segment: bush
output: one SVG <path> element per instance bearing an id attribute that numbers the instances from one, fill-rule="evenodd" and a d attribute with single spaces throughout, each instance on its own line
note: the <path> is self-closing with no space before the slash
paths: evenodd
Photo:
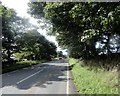
<path id="1" fill-rule="evenodd" d="M 2 73 L 4 73 L 12 71 L 26 67 L 31 66 L 36 64 L 40 64 L 44 62 L 46 62 L 46 60 L 37 61 L 27 60 L 28 61 L 23 61 L 17 62 L 13 64 L 6 64 L 7 66 L 2 66 Z M 5 64 L 4 64 L 4 65 L 5 65 Z"/>
<path id="2" fill-rule="evenodd" d="M 87 64 L 83 61 L 78 60 L 74 59 L 69 59 L 69 62 L 71 66 L 74 65 L 72 69 L 73 76 L 74 80 L 74 82 L 80 94 L 118 94 L 118 88 L 120 85 L 118 83 L 118 70 L 116 69 L 108 70 L 110 71 L 105 70 L 105 68 L 97 67 L 96 65 L 99 64 L 91 61 L 87 62 Z M 91 65 L 95 65 L 96 66 L 93 66 Z"/>

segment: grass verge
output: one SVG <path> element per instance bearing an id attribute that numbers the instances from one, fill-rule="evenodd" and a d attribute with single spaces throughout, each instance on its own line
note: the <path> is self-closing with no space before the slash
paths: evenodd
<path id="1" fill-rule="evenodd" d="M 10 64 L 7 66 L 2 67 L 2 73 L 5 73 L 13 71 L 19 69 L 26 67 L 27 67 L 38 64 L 42 64 L 42 63 L 47 61 L 48 60 L 35 61 L 31 60 L 27 60 L 25 61 L 21 61 L 17 62 L 14 64 Z"/>
<path id="2" fill-rule="evenodd" d="M 84 64 L 84 62 L 76 60 L 76 59 L 71 58 L 69 59 L 69 63 L 72 67 L 73 66 L 71 70 L 72 70 L 72 72 L 74 80 L 75 86 L 76 84 L 77 89 L 81 95 L 82 94 L 118 94 L 118 71 L 114 69 L 115 70 L 110 71 L 106 71 L 99 68 L 96 71 L 96 67 L 95 69 L 93 68 L 91 69 L 87 66 L 83 66 Z M 115 95 L 111 95 L 113 96 Z"/>

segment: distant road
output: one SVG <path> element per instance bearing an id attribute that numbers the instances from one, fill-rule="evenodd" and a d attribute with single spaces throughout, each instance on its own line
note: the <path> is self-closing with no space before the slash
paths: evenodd
<path id="1" fill-rule="evenodd" d="M 70 73 L 68 69 L 68 63 L 64 60 L 59 60 L 57 61 L 53 61 L 37 65 L 30 67 L 25 68 L 15 71 L 7 73 L 2 75 L 2 94 L 75 94 L 74 87 L 72 86 L 70 78 L 71 78 L 69 74 Z"/>

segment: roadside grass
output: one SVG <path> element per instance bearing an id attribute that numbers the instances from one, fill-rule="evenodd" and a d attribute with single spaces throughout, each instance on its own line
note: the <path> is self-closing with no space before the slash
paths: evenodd
<path id="1" fill-rule="evenodd" d="M 72 67 L 72 72 L 75 85 L 76 85 L 77 89 L 81 95 L 82 94 L 118 94 L 118 71 L 114 69 L 115 70 L 107 71 L 106 71 L 102 69 L 98 68 L 98 69 L 94 68 L 90 69 L 88 66 L 84 66 L 84 62 L 83 61 L 79 61 L 75 59 L 71 58 L 69 60 L 69 64 L 74 67 Z M 111 95 L 113 96 L 115 95 Z"/>
<path id="2" fill-rule="evenodd" d="M 2 73 L 6 73 L 12 71 L 26 67 L 27 67 L 38 64 L 43 64 L 41 63 L 48 61 L 46 60 L 39 60 L 41 61 L 33 60 L 35 61 L 31 60 L 27 60 L 25 61 L 20 61 L 13 64 L 10 64 L 6 66 L 2 66 Z"/>

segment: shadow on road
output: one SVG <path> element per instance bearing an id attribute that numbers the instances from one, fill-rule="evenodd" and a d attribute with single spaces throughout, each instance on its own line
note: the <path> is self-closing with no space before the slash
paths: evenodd
<path id="1" fill-rule="evenodd" d="M 53 82 L 61 82 L 59 81 L 65 82 L 67 81 L 67 77 L 65 73 L 65 71 L 68 71 L 66 70 L 70 68 L 67 68 L 67 61 L 63 60 L 58 60 L 60 61 L 52 61 L 48 63 L 45 63 L 41 65 L 36 65 L 31 67 L 25 68 L 16 72 L 15 72 L 8 74 L 2 76 L 2 87 L 8 87 L 10 86 L 15 87 L 22 90 L 26 90 L 31 88 L 32 87 L 46 88 L 49 85 L 53 84 Z M 39 71 L 40 70 L 44 70 L 35 75 L 25 80 L 24 79 L 31 75 L 32 74 L 33 74 Z M 17 82 L 21 82 L 20 83 L 17 84 Z M 22 82 L 19 81 L 23 80 Z"/>
<path id="2" fill-rule="evenodd" d="M 63 59 L 59 60 L 55 60 L 48 62 L 51 63 L 68 63 L 67 60 Z"/>

